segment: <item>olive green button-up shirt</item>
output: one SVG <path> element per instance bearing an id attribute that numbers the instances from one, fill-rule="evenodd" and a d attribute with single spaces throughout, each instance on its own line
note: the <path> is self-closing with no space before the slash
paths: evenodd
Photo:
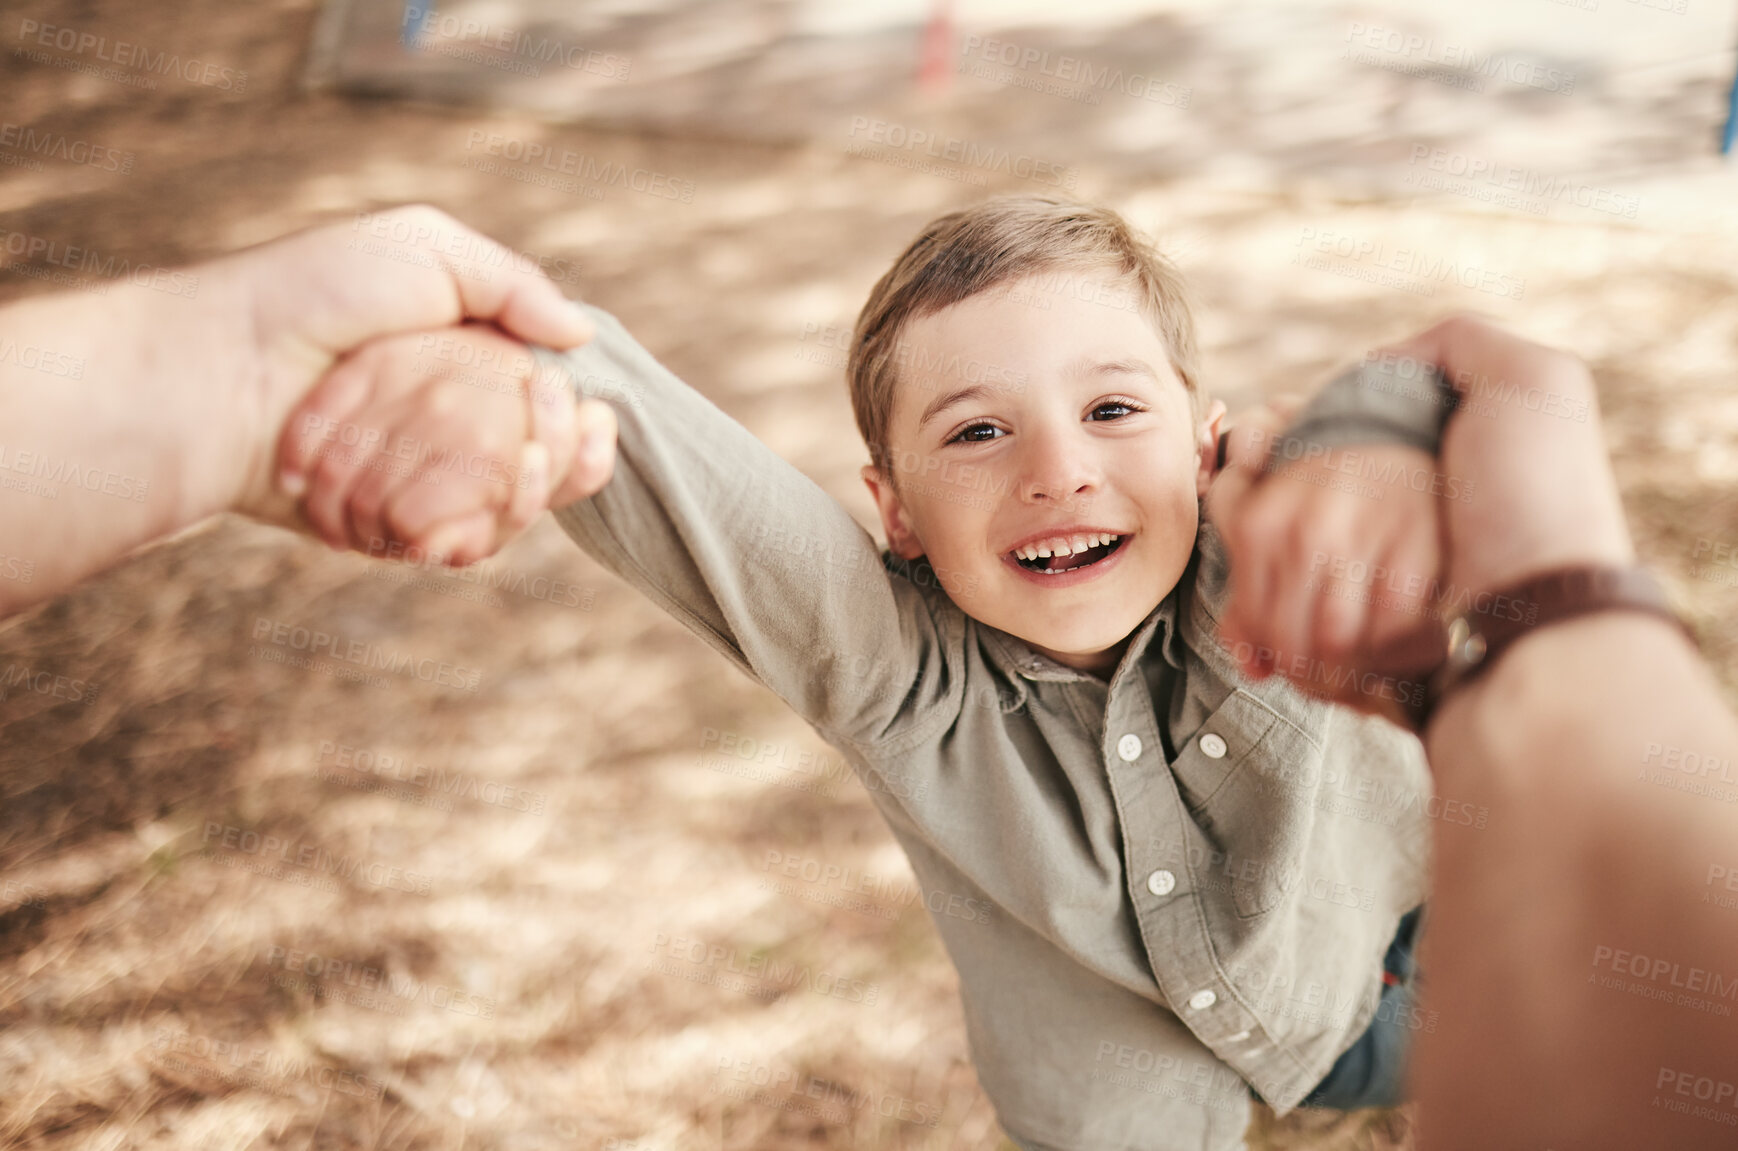
<path id="1" fill-rule="evenodd" d="M 616 473 L 598 494 L 555 513 L 575 542 L 782 699 L 850 761 L 908 856 L 959 977 L 974 1062 L 1005 1130 L 1026 1147 L 1078 1151 L 1240 1148 L 1253 1088 L 1281 1114 L 1298 1104 L 1372 1021 L 1381 988 L 1381 961 L 1400 917 L 1426 897 L 1430 782 L 1418 741 L 1383 723 L 1308 699 L 1277 679 L 1248 683 L 1214 638 L 1228 573 L 1221 545 L 1205 525 L 1185 577 L 1140 625 L 1109 681 L 1061 665 L 963 612 L 925 563 L 893 560 L 840 504 L 641 348 L 611 316 L 593 308 L 598 337 L 562 359 L 579 389 L 612 402 L 620 424 Z M 990 909 L 970 916 L 934 911 L 954 905 Z"/>

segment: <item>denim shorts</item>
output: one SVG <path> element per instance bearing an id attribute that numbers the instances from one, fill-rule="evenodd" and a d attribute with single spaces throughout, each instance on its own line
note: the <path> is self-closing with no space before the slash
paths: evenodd
<path id="1" fill-rule="evenodd" d="M 1347 1110 L 1370 1107 L 1392 1107 L 1404 1101 L 1405 1074 L 1417 1017 L 1417 977 L 1415 949 L 1426 904 L 1418 906 L 1401 918 L 1395 937 L 1384 958 L 1385 979 L 1376 1015 L 1364 1034 L 1338 1059 L 1324 1079 L 1299 1106 Z"/>

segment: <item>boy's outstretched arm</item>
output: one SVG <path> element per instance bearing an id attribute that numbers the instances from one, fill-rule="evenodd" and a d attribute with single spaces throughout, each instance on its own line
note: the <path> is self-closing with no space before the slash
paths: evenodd
<path id="1" fill-rule="evenodd" d="M 942 654 L 963 622 L 942 591 L 925 589 L 883 567 L 881 549 L 840 503 L 699 393 L 662 366 L 607 312 L 591 309 L 597 335 L 586 346 L 562 357 L 582 391 L 610 402 L 620 426 L 614 475 L 598 494 L 557 510 L 556 519 L 588 553 L 641 591 L 784 700 L 826 736 L 867 744 L 914 737 L 942 719 L 951 682 Z M 955 597 L 969 596 L 971 588 L 953 588 Z"/>

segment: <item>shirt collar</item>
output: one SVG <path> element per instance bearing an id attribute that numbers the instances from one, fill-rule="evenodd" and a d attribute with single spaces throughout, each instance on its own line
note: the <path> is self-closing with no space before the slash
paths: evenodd
<path id="1" fill-rule="evenodd" d="M 1157 651 L 1172 667 L 1181 670 L 1183 665 L 1177 615 L 1183 587 L 1188 582 L 1187 574 L 1138 626 L 1109 682 L 1114 683 L 1129 668 L 1143 662 L 1157 635 Z M 1036 651 L 1023 640 L 999 629 L 980 624 L 987 649 L 1000 670 L 1012 681 L 1019 677 L 1034 681 L 1065 682 L 1096 680 L 1095 676 L 1060 663 Z"/>

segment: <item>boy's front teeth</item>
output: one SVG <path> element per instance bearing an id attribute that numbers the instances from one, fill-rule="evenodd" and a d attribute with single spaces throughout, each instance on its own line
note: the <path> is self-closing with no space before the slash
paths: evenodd
<path id="1" fill-rule="evenodd" d="M 1069 538 L 1060 537 L 1015 550 L 1016 557 L 1027 561 L 1054 556 L 1064 557 L 1115 541 L 1120 536 L 1104 533 L 1092 533 Z"/>

